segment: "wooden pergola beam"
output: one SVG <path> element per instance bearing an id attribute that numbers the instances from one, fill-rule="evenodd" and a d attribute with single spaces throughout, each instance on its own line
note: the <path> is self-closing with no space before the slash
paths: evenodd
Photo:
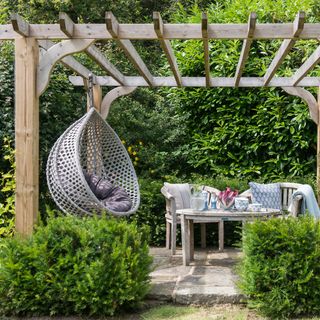
<path id="1" fill-rule="evenodd" d="M 289 39 L 293 38 L 292 29 L 292 23 L 271 23 L 269 24 L 257 24 L 254 32 L 253 40 L 284 39 Z M 164 39 L 173 40 L 202 40 L 201 24 L 164 24 Z M 118 24 L 118 39 L 137 40 L 159 40 L 155 32 L 153 23 L 151 24 Z M 247 39 L 247 24 L 208 24 L 208 39 L 238 39 L 242 40 Z M 74 24 L 73 39 L 89 39 L 110 40 L 114 38 L 105 28 L 105 24 Z M 70 38 L 60 29 L 60 24 L 29 24 L 29 37 L 34 37 L 37 39 L 66 39 Z M 316 40 L 320 39 L 320 23 L 306 23 L 298 39 L 307 40 L 312 39 Z M 6 25 L 0 25 L 0 40 L 13 40 L 19 36 L 10 23 Z"/>
<path id="2" fill-rule="evenodd" d="M 267 71 L 266 72 L 264 78 L 264 82 L 266 86 L 268 84 L 287 55 L 291 50 L 302 31 L 303 29 L 305 18 L 305 13 L 301 10 L 297 15 L 294 22 L 293 23 L 293 32 L 292 39 L 285 39 L 282 43 L 274 58 L 269 66 Z"/>
<path id="3" fill-rule="evenodd" d="M 142 59 L 132 44 L 129 40 L 124 40 L 119 38 L 120 34 L 119 33 L 119 23 L 111 12 L 106 12 L 105 21 L 106 19 L 106 25 L 107 29 L 112 36 L 125 53 L 129 59 L 138 71 L 148 84 L 149 86 L 153 86 L 153 77 Z"/>
<path id="4" fill-rule="evenodd" d="M 29 35 L 29 29 L 30 31 L 29 23 L 24 20 L 18 13 L 12 13 L 10 16 L 12 26 L 14 31 L 21 35 L 21 36 L 28 37 Z"/>
<path id="5" fill-rule="evenodd" d="M 257 16 L 256 13 L 253 12 L 249 14 L 248 24 L 247 39 L 244 40 L 241 53 L 240 56 L 237 67 L 234 80 L 234 87 L 238 87 L 240 79 L 242 75 L 245 64 L 248 57 L 251 45 L 253 40 L 251 39 L 253 38 L 255 29 Z"/>
<path id="6" fill-rule="evenodd" d="M 202 14 L 201 23 L 201 27 L 203 42 L 204 55 L 205 73 L 206 83 L 206 87 L 210 87 L 211 86 L 210 69 L 209 50 L 208 31 L 208 20 L 207 13 L 203 12 Z"/>
<path id="7" fill-rule="evenodd" d="M 182 86 L 181 76 L 179 70 L 175 56 L 169 40 L 164 39 L 164 33 L 163 22 L 161 16 L 159 12 L 153 12 L 153 15 L 154 29 L 156 33 L 159 40 L 161 46 L 166 56 L 176 81 L 177 86 L 180 87 Z"/>
<path id="8" fill-rule="evenodd" d="M 239 84 L 239 87 L 264 87 L 264 77 L 241 77 Z M 184 87 L 206 87 L 206 81 L 205 77 L 182 77 L 182 80 Z M 211 87 L 234 87 L 234 77 L 211 77 Z M 176 87 L 176 82 L 174 77 L 154 77 L 154 87 Z M 290 77 L 274 77 L 267 86 L 270 87 L 292 87 L 291 82 L 292 81 Z M 299 87 L 315 87 L 320 86 L 320 77 L 305 77 L 298 84 Z M 111 77 L 107 76 L 96 76 L 96 83 L 102 86 L 120 86 L 120 84 Z M 144 87 L 149 85 L 144 78 L 137 76 L 126 76 L 125 79 L 126 83 L 130 83 L 131 86 L 140 86 Z M 69 79 L 74 86 L 82 86 L 84 85 L 82 77 L 70 76 Z"/>
<path id="9" fill-rule="evenodd" d="M 292 81 L 291 84 L 292 86 L 296 86 L 305 76 L 308 72 L 314 68 L 316 64 L 320 61 L 320 46 L 318 46 L 318 47 L 303 64 L 295 73 L 292 77 Z"/>
<path id="10" fill-rule="evenodd" d="M 98 65 L 118 82 L 122 85 L 125 85 L 124 76 L 110 61 L 106 59 L 102 52 L 96 47 L 96 46 L 92 45 L 85 50 L 85 51 Z M 74 34 L 75 25 L 71 18 L 64 12 L 59 12 L 59 21 L 61 30 L 69 37 L 72 38 Z"/>

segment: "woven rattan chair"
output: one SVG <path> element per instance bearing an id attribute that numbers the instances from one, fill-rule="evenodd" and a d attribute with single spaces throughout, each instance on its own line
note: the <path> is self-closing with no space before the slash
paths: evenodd
<path id="1" fill-rule="evenodd" d="M 140 200 L 139 186 L 134 168 L 125 148 L 117 135 L 110 126 L 106 123 L 95 109 L 91 108 L 88 113 L 68 128 L 56 142 L 50 153 L 47 164 L 47 180 L 50 192 L 53 198 L 62 211 L 69 213 L 82 215 L 86 214 L 90 215 L 99 214 L 106 211 L 116 216 L 122 216 L 134 213 L 138 208 Z M 114 186 L 118 186 L 124 189 L 131 199 L 132 205 L 129 211 L 123 212 L 114 211 L 103 205 L 91 190 L 84 176 L 84 172 L 96 175 L 111 182 Z"/>

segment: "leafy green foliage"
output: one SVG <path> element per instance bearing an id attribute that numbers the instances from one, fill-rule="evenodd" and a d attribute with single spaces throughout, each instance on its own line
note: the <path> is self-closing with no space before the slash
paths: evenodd
<path id="1" fill-rule="evenodd" d="M 7 162 L 9 167 L 8 171 L 4 172 L 0 172 L 0 237 L 9 237 L 13 236 L 14 232 L 15 220 L 15 186 L 16 188 L 15 179 L 15 166 L 14 151 L 12 147 L 12 144 L 9 139 L 5 138 L 4 137 L 2 149 L 4 153 L 3 159 Z"/>
<path id="2" fill-rule="evenodd" d="M 284 318 L 306 314 L 320 314 L 319 302 L 320 296 L 320 267 L 319 263 L 320 255 L 320 223 L 310 216 L 304 216 L 297 219 L 292 218 L 282 219 L 272 219 L 265 221 L 256 221 L 252 223 L 248 223 L 244 226 L 242 246 L 244 256 L 240 265 L 239 270 L 241 280 L 239 284 L 242 292 L 248 296 L 250 306 L 256 308 L 263 314 L 273 319 Z"/>
<path id="3" fill-rule="evenodd" d="M 139 228 L 134 224 L 108 217 L 98 218 L 85 218 L 81 219 L 73 216 L 49 218 L 47 226 L 39 226 L 32 237 L 25 239 L 15 238 L 3 239 L 0 243 L 0 314 L 5 315 L 95 315 L 104 316 L 113 314 L 121 309 L 134 306 L 143 298 L 149 287 L 149 274 L 151 266 L 151 258 L 148 254 L 147 240 L 148 233 L 146 228 Z"/>
<path id="4" fill-rule="evenodd" d="M 171 172 L 187 173 L 189 167 L 186 164 L 186 160 L 184 151 L 186 138 L 186 129 L 184 125 L 184 116 L 176 114 L 175 109 L 166 108 L 164 98 L 156 91 L 141 88 L 129 96 L 118 99 L 112 106 L 108 119 L 108 123 L 116 130 L 118 134 L 124 141 L 129 152 L 136 151 L 136 155 L 139 159 L 136 169 L 139 176 L 147 177 L 160 178 Z M 135 160 L 133 156 L 132 160 Z"/>
<path id="5" fill-rule="evenodd" d="M 167 103 L 179 113 L 184 115 L 185 125 L 189 139 L 189 147 L 185 152 L 185 157 L 190 165 L 200 173 L 235 177 L 268 180 L 305 175 L 315 171 L 316 151 L 316 126 L 311 120 L 306 105 L 298 98 L 288 95 L 280 89 L 268 88 L 252 88 L 248 89 L 218 88 L 205 89 L 197 88 L 173 89 L 167 90 Z M 246 22 L 250 11 L 257 11 L 259 22 L 285 22 L 292 21 L 299 10 L 306 11 L 308 20 L 313 22 L 320 7 L 313 1 L 309 0 L 298 2 L 276 1 L 250 1 L 231 0 L 227 1 L 218 1 L 208 7 L 208 16 L 211 23 Z M 210 41 L 211 76 L 230 77 L 234 76 L 242 45 L 241 41 Z M 175 41 L 174 46 L 180 70 L 184 76 L 204 76 L 203 46 L 201 41 L 192 41 Z M 280 41 L 254 41 L 244 71 L 244 76 L 262 77 L 265 73 L 280 45 Z M 290 76 L 313 51 L 317 44 L 312 41 L 299 41 L 277 72 L 277 76 Z M 196 5 L 187 10 L 180 6 L 173 18 L 173 22 L 200 23 L 201 11 Z M 319 75 L 319 67 L 313 70 L 313 75 Z"/>

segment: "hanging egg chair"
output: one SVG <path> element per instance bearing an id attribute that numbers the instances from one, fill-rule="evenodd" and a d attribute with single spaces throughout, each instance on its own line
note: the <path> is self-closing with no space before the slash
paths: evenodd
<path id="1" fill-rule="evenodd" d="M 139 186 L 136 174 L 130 158 L 120 139 L 114 131 L 92 106 L 87 114 L 70 126 L 55 143 L 49 155 L 46 172 L 49 189 L 54 200 L 61 210 L 67 213 L 82 215 L 93 215 L 108 212 L 116 216 L 123 216 L 132 214 L 137 210 L 140 202 Z M 90 102 L 93 107 L 92 84 L 89 90 Z"/>

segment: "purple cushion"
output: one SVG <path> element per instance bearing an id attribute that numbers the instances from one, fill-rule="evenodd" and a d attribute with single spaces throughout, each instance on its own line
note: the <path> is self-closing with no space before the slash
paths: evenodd
<path id="1" fill-rule="evenodd" d="M 87 182 L 90 188 L 95 195 L 102 203 L 105 206 L 109 209 L 118 212 L 126 212 L 130 210 L 132 205 L 131 199 L 127 193 L 123 188 L 118 186 L 114 186 L 112 183 L 105 179 L 93 174 L 89 174 L 84 171 L 84 175 Z"/>

